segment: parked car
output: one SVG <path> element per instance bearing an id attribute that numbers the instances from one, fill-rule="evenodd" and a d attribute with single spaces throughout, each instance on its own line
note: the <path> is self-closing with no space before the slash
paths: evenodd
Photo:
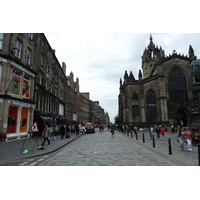
<path id="1" fill-rule="evenodd" d="M 95 129 L 93 124 L 91 123 L 86 123 L 85 129 L 86 127 L 86 133 L 95 133 Z"/>

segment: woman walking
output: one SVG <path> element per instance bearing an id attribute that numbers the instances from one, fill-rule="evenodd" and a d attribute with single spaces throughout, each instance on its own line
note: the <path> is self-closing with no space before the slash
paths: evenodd
<path id="1" fill-rule="evenodd" d="M 192 152 L 192 134 L 190 130 L 189 132 L 189 127 L 186 127 L 185 131 L 184 132 L 184 139 L 186 140 L 187 144 L 187 150 L 190 152 Z"/>

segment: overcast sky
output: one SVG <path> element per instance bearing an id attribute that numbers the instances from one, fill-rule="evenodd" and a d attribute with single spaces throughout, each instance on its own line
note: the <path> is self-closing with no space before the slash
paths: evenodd
<path id="1" fill-rule="evenodd" d="M 45 33 L 46 36 L 52 48 L 56 50 L 56 55 L 60 63 L 65 62 L 67 66 L 67 76 L 72 71 L 74 75 L 74 79 L 79 78 L 80 92 L 90 92 L 90 99 L 94 101 L 99 101 L 101 107 L 109 114 L 111 122 L 114 122 L 114 118 L 118 113 L 119 80 L 123 78 L 125 70 L 127 70 L 129 75 L 131 70 L 136 79 L 138 79 L 138 73 L 141 68 L 141 57 L 145 48 L 149 45 L 150 33 L 106 33 Z M 188 55 L 189 45 L 192 45 L 196 56 L 200 58 L 200 34 L 194 33 L 195 34 L 167 33 L 168 34 L 160 33 L 152 33 L 153 42 L 164 50 L 166 55 L 172 54 L 172 50 L 176 50 L 178 54 Z"/>
<path id="2" fill-rule="evenodd" d="M 80 85 L 80 92 L 89 92 L 91 101 L 99 101 L 100 105 L 109 115 L 112 122 L 114 118 L 118 113 L 119 79 L 123 78 L 125 70 L 132 71 L 136 79 L 138 79 L 138 72 L 141 67 L 141 57 L 146 46 L 148 46 L 150 33 L 152 33 L 153 41 L 156 45 L 161 46 L 167 55 L 172 53 L 174 49 L 179 53 L 187 55 L 188 53 L 189 44 L 193 47 L 198 59 L 200 56 L 200 34 L 179 34 L 182 33 L 199 33 L 199 19 L 198 0 L 192 0 L 188 2 L 169 0 L 160 4 L 159 0 L 142 0 L 138 1 L 126 0 L 83 0 L 66 0 L 48 1 L 48 7 L 46 1 L 36 0 L 31 5 L 31 10 L 26 0 L 10 0 L 2 2 L 2 8 L 9 8 L 9 15 L 6 9 L 2 9 L 1 14 L 7 18 L 1 22 L 1 27 L 7 26 L 5 32 L 37 32 L 44 32 L 52 48 L 56 50 L 56 55 L 60 63 L 65 62 L 67 66 L 67 76 L 72 71 L 74 74 L 74 78 L 78 77 Z M 16 18 L 22 20 L 18 23 L 15 22 L 13 16 L 17 9 L 21 9 L 21 5 L 23 5 L 23 12 L 17 12 Z M 12 7 L 10 7 L 11 1 L 12 1 Z"/>

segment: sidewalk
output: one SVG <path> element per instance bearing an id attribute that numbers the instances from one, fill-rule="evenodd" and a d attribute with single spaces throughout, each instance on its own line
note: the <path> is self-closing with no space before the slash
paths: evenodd
<path id="1" fill-rule="evenodd" d="M 157 139 L 157 135 L 154 131 L 155 143 L 155 147 L 153 147 L 153 141 L 150 137 L 150 136 L 149 132 L 146 132 L 138 131 L 138 140 L 136 140 L 136 136 L 133 132 L 133 136 L 131 139 L 131 135 L 129 132 L 129 136 L 119 133 L 121 134 L 125 137 L 146 148 L 170 161 L 179 166 L 198 166 L 199 163 L 198 158 L 198 145 L 192 147 L 192 152 L 188 152 L 187 149 L 187 145 L 185 142 L 184 147 L 184 151 L 181 151 L 180 145 L 177 141 L 176 134 L 172 134 L 170 131 L 166 133 L 165 134 L 164 139 Z M 172 154 L 169 154 L 169 138 L 171 142 L 171 146 Z M 143 143 L 143 134 L 144 132 L 145 143 Z"/>
<path id="2" fill-rule="evenodd" d="M 35 138 L 30 138 L 19 140 L 12 141 L 8 142 L 0 142 L 0 162 L 11 161 L 19 159 L 29 158 L 33 157 L 47 154 L 55 151 L 59 149 L 73 141 L 82 136 L 82 135 L 78 134 L 80 135 L 78 136 L 73 135 L 68 138 L 61 139 L 61 137 L 60 135 L 56 137 L 56 140 L 52 139 L 50 141 L 50 145 L 47 145 L 47 140 L 44 145 L 45 149 L 43 150 L 38 150 L 37 144 L 38 143 L 39 147 L 44 139 L 40 137 L 37 138 L 37 143 L 36 140 Z M 23 150 L 27 150 L 31 151 L 28 154 L 22 154 L 23 152 Z M 29 150 L 34 150 L 32 151 Z M 23 149 L 22 148 L 23 145 Z"/>

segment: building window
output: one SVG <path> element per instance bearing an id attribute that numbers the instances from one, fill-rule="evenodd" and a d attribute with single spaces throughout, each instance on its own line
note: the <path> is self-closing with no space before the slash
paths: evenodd
<path id="1" fill-rule="evenodd" d="M 33 33 L 28 33 L 28 35 L 29 39 L 33 40 Z"/>
<path id="2" fill-rule="evenodd" d="M 157 114 L 156 101 L 156 97 L 155 92 L 151 89 L 149 90 L 148 91 L 146 96 L 147 104 L 147 114 L 150 115 L 155 115 Z"/>
<path id="3" fill-rule="evenodd" d="M 29 77 L 25 75 L 24 77 L 22 89 L 22 97 L 27 98 L 31 97 L 30 96 L 30 77 Z"/>
<path id="4" fill-rule="evenodd" d="M 43 73 L 39 72 L 39 77 L 38 75 L 39 81 L 38 79 L 40 86 L 42 83 L 42 74 Z"/>
<path id="5" fill-rule="evenodd" d="M 38 110 L 42 109 L 40 108 L 41 100 L 41 93 L 38 92 L 38 100 L 36 101 L 38 104 Z"/>
<path id="6" fill-rule="evenodd" d="M 53 82 L 51 82 L 50 85 L 50 90 L 51 94 L 53 92 L 52 85 L 53 87 Z"/>
<path id="7" fill-rule="evenodd" d="M 15 73 L 14 73 L 11 81 L 8 88 L 8 94 L 13 95 L 19 96 L 25 98 L 30 98 L 30 88 L 31 84 L 30 77 L 25 74 L 23 77 L 23 74 L 19 71 L 15 71 Z"/>
<path id="8" fill-rule="evenodd" d="M 181 69 L 177 67 L 174 67 L 170 73 L 168 79 L 168 83 L 169 97 L 170 101 L 175 102 L 179 101 L 180 100 L 184 101 L 188 101 L 188 93 L 187 86 L 186 77 Z"/>
<path id="9" fill-rule="evenodd" d="M 29 65 L 31 64 L 31 56 L 32 52 L 30 48 L 27 48 L 26 59 L 26 64 Z"/>
<path id="10" fill-rule="evenodd" d="M 0 33 L 0 49 L 2 49 L 3 39 L 4 34 L 2 33 Z"/>
<path id="11" fill-rule="evenodd" d="M 40 65 L 43 67 L 44 58 L 42 54 L 40 60 Z"/>
<path id="12" fill-rule="evenodd" d="M 59 103 L 59 115 L 64 115 L 64 105 Z"/>
<path id="13" fill-rule="evenodd" d="M 47 65 L 46 69 L 47 73 L 49 73 L 50 67 L 49 63 L 47 63 Z"/>
<path id="14" fill-rule="evenodd" d="M 21 57 L 22 43 L 18 38 L 16 41 L 15 52 L 15 56 L 20 59 Z"/>
<path id="15" fill-rule="evenodd" d="M 41 46 L 44 50 L 44 47 L 45 43 L 43 39 L 41 41 Z"/>
<path id="16" fill-rule="evenodd" d="M 2 71 L 2 65 L 0 63 L 0 83 L 1 83 Z"/>
<path id="17" fill-rule="evenodd" d="M 71 80 L 67 79 L 67 85 L 70 86 L 71 84 L 70 85 L 70 81 Z"/>
<path id="18" fill-rule="evenodd" d="M 21 79 L 22 75 L 21 72 L 17 71 L 15 71 L 15 73 L 13 75 L 12 79 L 8 88 L 9 90 L 8 89 L 8 94 L 13 95 L 20 96 L 21 89 L 20 87 L 21 83 Z"/>

